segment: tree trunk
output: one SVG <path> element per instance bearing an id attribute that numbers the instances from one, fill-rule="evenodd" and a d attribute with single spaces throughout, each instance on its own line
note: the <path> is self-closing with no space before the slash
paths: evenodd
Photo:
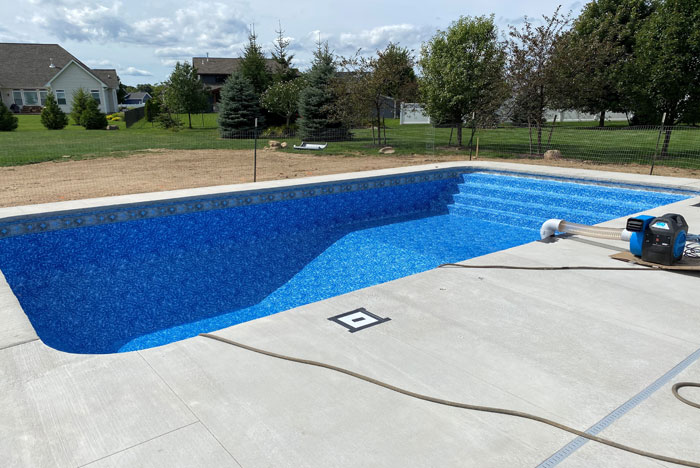
<path id="1" fill-rule="evenodd" d="M 457 127 L 457 145 L 460 149 L 462 146 L 462 126 L 461 122 L 460 122 Z"/>
<path id="2" fill-rule="evenodd" d="M 287 114 L 286 119 L 285 131 L 289 132 L 290 120 L 291 116 Z"/>
<path id="3" fill-rule="evenodd" d="M 604 110 L 603 109 L 600 113 L 599 122 L 598 126 L 600 127 L 604 127 L 605 123 L 605 117 L 606 111 Z"/>
<path id="4" fill-rule="evenodd" d="M 537 135 L 538 155 L 539 155 L 543 154 L 542 149 L 542 129 L 541 122 L 537 120 Z"/>
<path id="5" fill-rule="evenodd" d="M 188 112 L 188 116 L 189 128 L 192 129 L 191 115 L 192 114 Z"/>

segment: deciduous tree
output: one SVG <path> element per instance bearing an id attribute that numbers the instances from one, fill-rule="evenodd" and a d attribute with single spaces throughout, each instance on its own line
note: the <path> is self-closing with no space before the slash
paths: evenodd
<path id="1" fill-rule="evenodd" d="M 446 31 L 440 31 L 427 43 L 423 46 L 419 63 L 422 73 L 420 84 L 420 93 L 427 112 L 436 123 L 448 123 L 457 127 L 457 144 L 462 146 L 462 129 L 464 122 L 473 118 L 477 121 L 490 119 L 506 98 L 507 90 L 505 79 L 506 54 L 503 45 L 498 39 L 497 29 L 491 17 L 463 17 L 452 23 Z"/>
<path id="2" fill-rule="evenodd" d="M 263 94 L 261 98 L 261 103 L 263 107 L 270 112 L 286 118 L 286 128 L 289 128 L 291 118 L 297 113 L 300 93 L 304 86 L 304 79 L 299 78 L 292 81 L 280 81 L 270 86 Z"/>
<path id="3" fill-rule="evenodd" d="M 164 100 L 167 107 L 177 112 L 188 114 L 188 126 L 192 129 L 191 114 L 202 112 L 206 109 L 207 103 L 207 92 L 204 85 L 198 77 L 196 68 L 187 62 L 182 63 L 177 62 L 174 69 L 166 83 L 166 88 L 164 94 Z"/>
<path id="4" fill-rule="evenodd" d="M 520 105 L 521 109 L 528 121 L 534 123 L 537 131 L 537 141 L 538 153 L 542 153 L 542 126 L 545 120 L 544 114 L 545 110 L 553 107 L 559 97 L 557 77 L 558 73 L 553 60 L 555 45 L 568 26 L 570 17 L 561 15 L 558 7 L 552 16 L 543 15 L 543 25 L 536 26 L 527 18 L 520 29 L 511 26 L 509 34 L 508 47 L 509 58 L 508 63 L 508 80 L 513 92 L 514 102 Z"/>

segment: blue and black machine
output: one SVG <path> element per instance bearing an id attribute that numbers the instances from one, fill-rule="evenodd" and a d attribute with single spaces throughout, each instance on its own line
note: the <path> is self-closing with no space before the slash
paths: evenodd
<path id="1" fill-rule="evenodd" d="M 680 260 L 683 256 L 687 239 L 688 225 L 682 215 L 672 213 L 657 217 L 644 215 L 628 219 L 626 229 L 631 232 L 630 243 L 630 252 L 645 261 L 665 265 L 672 265 Z"/>

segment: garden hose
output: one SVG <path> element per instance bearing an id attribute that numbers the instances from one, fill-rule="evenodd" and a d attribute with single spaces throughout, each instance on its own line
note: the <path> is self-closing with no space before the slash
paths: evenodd
<path id="1" fill-rule="evenodd" d="M 324 368 L 348 375 L 353 377 L 398 393 L 414 398 L 442 405 L 468 410 L 499 414 L 533 420 L 607 446 L 645 457 L 682 466 L 700 468 L 700 463 L 667 456 L 639 449 L 618 443 L 614 441 L 584 432 L 549 419 L 529 413 L 508 409 L 470 404 L 441 399 L 407 390 L 341 367 L 317 361 L 294 357 L 257 348 L 216 335 L 207 333 L 198 335 L 203 337 L 218 341 L 260 354 L 297 363 Z M 686 386 L 696 386 L 700 388 L 700 384 L 688 383 L 680 383 L 673 386 L 673 394 L 682 401 L 696 407 L 700 406 L 681 397 L 677 393 L 677 389 Z"/>

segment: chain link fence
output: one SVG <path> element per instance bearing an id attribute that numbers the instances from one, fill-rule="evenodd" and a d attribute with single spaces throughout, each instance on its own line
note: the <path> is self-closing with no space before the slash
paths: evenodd
<path id="1" fill-rule="evenodd" d="M 86 130 L 73 125 L 58 131 L 44 130 L 37 116 L 23 116 L 17 131 L 0 133 L 0 206 L 8 206 L 248 182 L 377 169 L 432 162 L 492 158 L 514 161 L 580 166 L 603 165 L 605 169 L 649 173 L 654 164 L 654 174 L 673 169 L 671 175 L 700 177 L 700 127 L 651 127 L 610 126 L 602 128 L 569 124 L 546 125 L 539 130 L 533 127 L 509 125 L 495 127 L 463 128 L 460 147 L 455 129 L 425 125 L 400 125 L 398 120 L 387 120 L 385 127 L 331 129 L 311 135 L 265 130 L 221 134 L 216 126 L 216 114 L 192 115 L 192 129 L 187 128 L 188 116 L 179 116 L 185 125 L 178 130 L 166 129 L 142 119 L 127 129 L 122 118 L 109 123 L 119 125 L 119 130 Z M 303 141 L 327 144 L 322 150 L 296 149 Z"/>

